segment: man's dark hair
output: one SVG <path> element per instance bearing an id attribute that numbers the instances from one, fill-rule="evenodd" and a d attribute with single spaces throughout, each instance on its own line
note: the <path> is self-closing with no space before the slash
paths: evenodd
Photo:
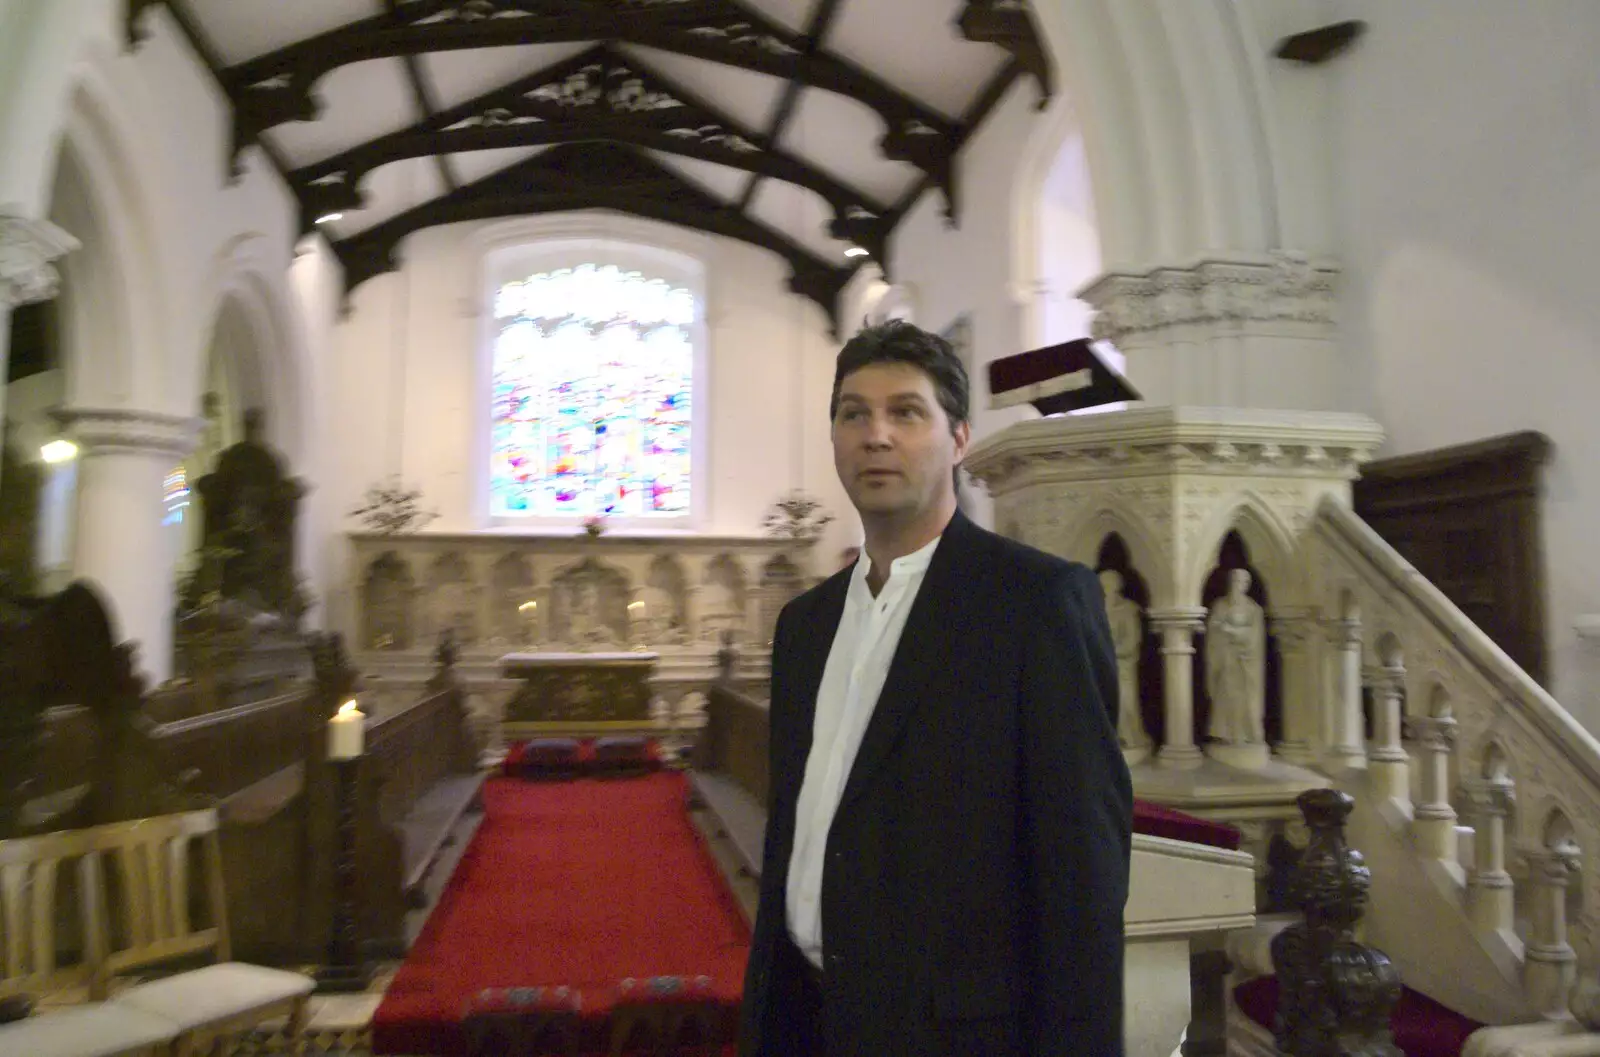
<path id="1" fill-rule="evenodd" d="M 937 400 L 949 419 L 953 430 L 957 424 L 969 421 L 970 384 L 966 370 L 952 345 L 945 339 L 902 320 L 889 320 L 864 328 L 849 340 L 838 354 L 829 410 L 830 421 L 837 415 L 841 383 L 848 375 L 869 365 L 881 363 L 904 363 L 922 370 L 932 381 Z"/>

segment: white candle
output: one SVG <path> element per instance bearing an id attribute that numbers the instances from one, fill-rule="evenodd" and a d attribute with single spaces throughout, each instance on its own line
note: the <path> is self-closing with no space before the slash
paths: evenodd
<path id="1" fill-rule="evenodd" d="M 334 760 L 347 760 L 359 757 L 363 752 L 365 715 L 359 711 L 355 699 L 346 702 L 330 720 L 328 727 L 328 757 Z"/>

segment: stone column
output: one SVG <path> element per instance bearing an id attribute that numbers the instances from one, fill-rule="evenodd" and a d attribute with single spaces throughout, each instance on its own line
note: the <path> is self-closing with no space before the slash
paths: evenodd
<path id="1" fill-rule="evenodd" d="M 1357 769 L 1367 768 L 1367 758 L 1363 708 L 1362 629 L 1359 620 L 1341 619 L 1330 622 L 1328 626 L 1329 641 L 1334 645 L 1337 664 L 1333 710 L 1333 743 L 1330 754 L 1335 766 Z"/>
<path id="2" fill-rule="evenodd" d="M 1271 619 L 1271 628 L 1277 643 L 1282 664 L 1281 699 L 1282 732 L 1277 754 L 1283 761 L 1299 765 L 1311 764 L 1313 756 L 1311 744 L 1315 723 L 1318 717 L 1318 685 L 1313 636 L 1316 621 L 1307 613 L 1287 612 Z"/>
<path id="3" fill-rule="evenodd" d="M 79 483 L 74 576 L 95 584 L 111 610 L 117 640 L 138 642 L 140 665 L 155 685 L 170 677 L 172 666 L 172 627 L 174 598 L 175 556 L 166 534 L 173 530 L 163 524 L 163 486 L 165 477 L 190 450 L 199 429 L 200 420 L 124 409 L 67 409 L 58 414 L 80 447 Z"/>
<path id="4" fill-rule="evenodd" d="M 1414 719 L 1412 726 L 1422 751 L 1421 768 L 1421 801 L 1415 806 L 1413 827 L 1419 849 L 1428 857 L 1454 863 L 1458 858 L 1457 814 L 1450 803 L 1449 764 L 1456 740 L 1457 728 L 1455 719 L 1447 717 Z"/>
<path id="5" fill-rule="evenodd" d="M 1525 992 L 1534 1011 L 1555 1019 L 1566 1013 L 1570 994 L 1576 975 L 1576 953 L 1568 941 L 1566 906 L 1569 882 L 1580 865 L 1579 850 L 1571 844 L 1530 852 L 1528 858 L 1534 889 L 1532 900 L 1532 929 L 1526 949 Z"/>
<path id="6" fill-rule="evenodd" d="M 1404 801 L 1410 800 L 1409 757 L 1403 745 L 1401 688 L 1404 680 L 1404 669 L 1396 667 L 1385 667 L 1373 684 L 1374 700 L 1374 745 L 1369 765 L 1376 788 L 1382 796 Z"/>
<path id="7" fill-rule="evenodd" d="M 1204 627 L 1205 610 L 1201 608 L 1178 608 L 1150 612 L 1151 625 L 1161 637 L 1161 651 L 1164 661 L 1164 742 L 1158 752 L 1158 761 L 1166 766 L 1185 768 L 1199 767 L 1204 758 L 1195 741 L 1195 723 L 1193 701 L 1194 635 Z"/>
<path id="8" fill-rule="evenodd" d="M 1478 780 L 1468 787 L 1476 828 L 1475 851 L 1477 861 L 1468 882 L 1468 914 L 1477 927 L 1486 931 L 1510 931 L 1514 928 L 1513 881 L 1506 868 L 1505 851 L 1505 819 L 1515 798 L 1513 782 L 1503 777 Z"/>
<path id="9" fill-rule="evenodd" d="M 22 216 L 16 206 L 0 205 L 0 379 L 5 378 L 9 361 L 10 315 L 14 307 L 55 298 L 59 288 L 59 275 L 53 262 L 81 245 L 77 240 L 54 224 Z M 5 422 L 5 385 L 0 383 L 0 430 Z"/>

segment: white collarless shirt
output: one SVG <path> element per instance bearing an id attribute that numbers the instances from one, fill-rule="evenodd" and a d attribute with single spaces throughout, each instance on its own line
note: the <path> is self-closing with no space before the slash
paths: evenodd
<path id="1" fill-rule="evenodd" d="M 797 947 L 815 966 L 822 966 L 820 898 L 828 834 L 858 750 L 884 684 L 909 613 L 941 537 L 913 553 L 892 561 L 888 578 L 875 599 L 866 583 L 871 561 L 864 549 L 853 571 L 844 607 L 819 687 L 814 716 L 813 735 L 797 805 L 795 835 L 787 882 L 786 906 L 789 931 Z"/>

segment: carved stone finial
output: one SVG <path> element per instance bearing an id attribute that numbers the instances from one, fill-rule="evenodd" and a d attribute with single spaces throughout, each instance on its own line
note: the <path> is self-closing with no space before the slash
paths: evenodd
<path id="1" fill-rule="evenodd" d="M 1305 918 L 1281 932 L 1272 942 L 1272 958 L 1279 979 L 1280 997 L 1274 1042 L 1283 1053 L 1337 1057 L 1401 1057 L 1392 1037 L 1390 1014 L 1402 991 L 1398 974 L 1386 955 L 1355 940 L 1353 931 L 1367 903 L 1371 879 L 1360 853 L 1348 848 L 1343 828 L 1355 802 L 1350 795 L 1336 789 L 1314 789 L 1301 794 L 1296 801 L 1312 834 L 1291 880 L 1291 894 Z"/>

